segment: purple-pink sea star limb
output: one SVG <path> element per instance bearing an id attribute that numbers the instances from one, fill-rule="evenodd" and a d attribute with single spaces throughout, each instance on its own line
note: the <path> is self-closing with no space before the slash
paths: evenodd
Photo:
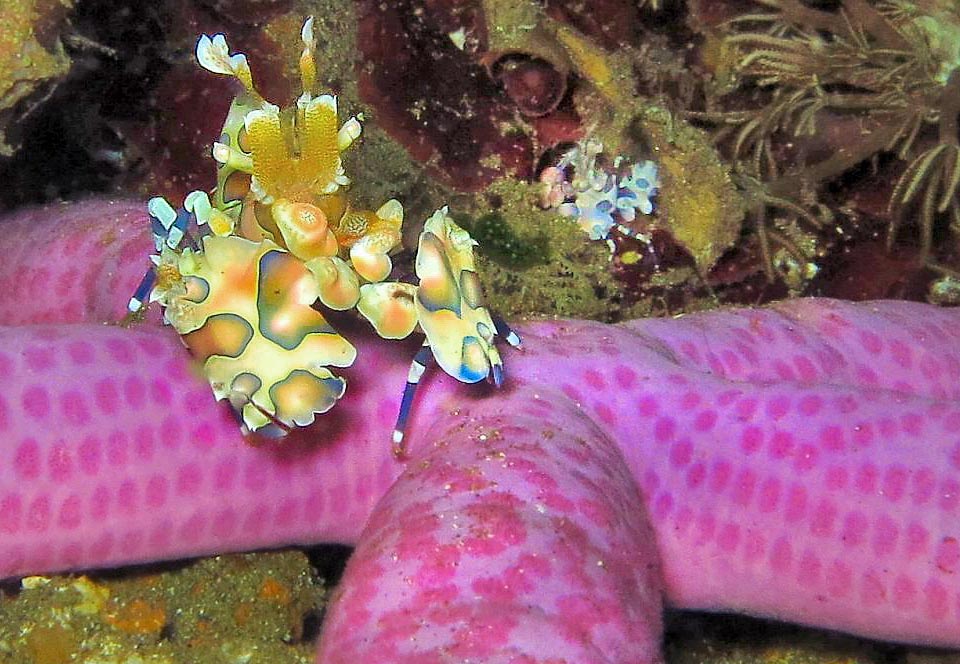
<path id="1" fill-rule="evenodd" d="M 345 399 L 312 428 L 279 445 L 249 446 L 191 366 L 173 332 L 149 322 L 129 330 L 97 323 L 119 317 L 151 247 L 140 205 L 94 203 L 22 214 L 3 222 L 0 271 L 0 375 L 7 377 L 0 399 L 0 577 L 304 542 L 334 541 L 358 544 L 327 618 L 319 662 L 638 662 L 659 660 L 660 605 L 739 611 L 895 640 L 960 648 L 960 312 L 901 302 L 792 301 L 764 310 L 736 310 L 613 326 L 573 320 L 525 324 L 525 352 L 507 354 L 509 381 L 499 394 L 464 386 L 438 373 L 425 381 L 409 430 L 410 460 L 400 464 L 390 457 L 389 435 L 412 348 L 358 336 L 359 355 Z"/>

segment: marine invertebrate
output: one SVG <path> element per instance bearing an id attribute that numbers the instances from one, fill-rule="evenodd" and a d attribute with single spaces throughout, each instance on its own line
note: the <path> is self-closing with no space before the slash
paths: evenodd
<path id="1" fill-rule="evenodd" d="M 823 227 L 828 223 L 812 203 L 819 188 L 863 162 L 889 153 L 906 162 L 889 197 L 888 245 L 894 244 L 907 211 L 918 211 L 916 226 L 922 260 L 930 257 L 937 219 L 945 214 L 956 229 L 958 217 L 957 116 L 960 85 L 955 44 L 959 25 L 955 11 L 942 3 L 872 2 L 865 0 L 843 0 L 832 9 L 815 7 L 798 0 L 757 0 L 763 9 L 727 21 L 725 44 L 741 84 L 724 109 L 692 113 L 692 117 L 721 124 L 718 140 L 727 142 L 738 169 L 763 183 L 767 196 L 795 207 L 794 217 Z M 752 97 L 748 108 L 736 106 L 745 92 Z M 829 146 L 816 137 L 830 135 Z M 762 200 L 753 206 L 762 211 Z"/>
<path id="2" fill-rule="evenodd" d="M 238 413 L 245 430 L 282 435 L 291 427 L 312 424 L 315 414 L 327 412 L 346 391 L 345 379 L 335 376 L 328 367 L 349 367 L 356 358 L 356 350 L 311 306 L 319 297 L 319 286 L 307 266 L 266 238 L 257 243 L 235 236 L 204 237 L 202 251 L 185 250 L 173 265 L 172 288 L 161 281 L 154 290 L 165 303 L 164 319 L 172 324 L 205 372 L 217 399 L 226 399 Z"/>
<path id="3" fill-rule="evenodd" d="M 299 63 L 303 90 L 294 108 L 283 111 L 261 98 L 244 54 L 230 54 L 224 35 L 201 36 L 196 47 L 197 62 L 212 72 L 237 78 L 245 91 L 232 105 L 212 154 L 219 165 L 213 200 L 203 191 L 190 192 L 179 212 L 160 197 L 148 203 L 157 255 L 127 306 L 134 315 L 150 300 L 164 305 L 164 320 L 173 326 L 202 366 L 217 398 L 229 401 L 246 430 L 281 436 L 295 427 L 313 423 L 315 414 L 327 412 L 346 391 L 346 382 L 328 368 L 352 366 L 357 352 L 313 305 L 318 302 L 342 311 L 357 306 L 383 336 L 397 338 L 410 334 L 419 322 L 430 350 L 444 370 L 466 383 L 489 377 L 498 388 L 502 382 L 502 363 L 493 342 L 497 330 L 481 300 L 472 255 L 474 241 L 441 210 L 429 220 L 421 242 L 425 255 L 417 258 L 421 285 L 395 284 L 377 296 L 361 296 L 389 276 L 393 265 L 388 253 L 399 245 L 403 211 L 400 201 L 390 200 L 374 212 L 354 209 L 341 189 L 349 184 L 340 155 L 361 134 L 360 120 L 354 116 L 340 126 L 335 96 L 314 94 L 316 72 L 312 18 L 308 18 L 301 32 L 303 47 Z M 418 380 L 409 379 L 394 435 L 395 450 L 401 455 L 404 428 Z M 411 377 L 423 374 L 425 358 L 415 358 Z"/>
<path id="4" fill-rule="evenodd" d="M 574 214 L 595 237 L 604 237 L 615 225 L 614 216 L 628 222 L 621 225 L 618 235 L 635 236 L 648 256 L 642 256 L 629 241 L 619 256 L 619 264 L 653 263 L 658 266 L 651 271 L 659 272 L 660 259 L 667 256 L 665 268 L 655 279 L 663 285 L 702 280 L 739 236 L 743 214 L 742 198 L 731 181 L 729 168 L 723 163 L 705 133 L 693 127 L 654 98 L 643 97 L 643 77 L 635 72 L 649 68 L 644 55 L 621 43 L 619 48 L 609 50 L 601 46 L 617 29 L 606 24 L 592 39 L 568 23 L 563 23 L 528 5 L 531 16 L 519 24 L 533 35 L 547 35 L 560 60 L 580 78 L 571 98 L 580 115 L 598 118 L 589 132 L 595 141 L 580 141 L 568 157 L 582 162 L 562 176 L 553 163 L 541 173 L 542 183 L 554 189 L 545 205 L 569 203 L 563 210 Z M 645 204 L 652 192 L 632 184 L 627 167 L 634 169 L 637 183 L 657 178 L 658 212 L 655 218 L 631 225 L 638 204 Z M 632 164 L 623 156 L 640 150 L 656 155 L 656 174 L 653 162 Z M 594 182 L 584 179 L 565 194 L 562 181 L 568 176 L 577 177 L 577 172 L 596 175 Z M 616 183 L 628 185 L 622 196 L 606 183 L 600 170 L 615 176 Z M 570 21 L 592 23 L 583 7 L 571 10 Z M 605 163 L 593 161 L 600 153 L 599 145 L 613 157 Z M 579 188 L 582 206 L 576 204 L 574 188 Z M 652 232 L 657 231 L 660 239 L 651 244 Z M 611 214 L 619 202 L 622 214 Z"/>
<path id="5" fill-rule="evenodd" d="M 951 228 L 955 233 L 960 232 L 960 201 L 957 196 L 960 183 L 960 128 L 956 119 L 960 111 L 960 69 L 954 69 L 950 74 L 938 101 L 937 142 L 931 147 L 916 153 L 901 175 L 890 196 L 890 207 L 895 216 L 888 230 L 888 245 L 894 243 L 905 209 L 919 199 L 921 251 L 924 256 L 928 255 L 932 248 L 935 218 L 939 215 L 948 214 Z"/>
<path id="6" fill-rule="evenodd" d="M 0 287 L 0 363 L 6 374 L 0 452 L 0 577 L 312 541 L 358 543 L 325 625 L 319 662 L 430 658 L 553 657 L 560 661 L 659 661 L 660 605 L 746 612 L 887 639 L 959 648 L 958 629 L 960 370 L 958 311 L 904 302 L 845 303 L 818 299 L 611 326 L 573 320 L 526 324 L 527 351 L 511 363 L 511 389 L 485 400 L 443 374 L 426 386 L 411 421 L 411 464 L 397 465 L 385 445 L 399 396 L 378 386 L 404 380 L 407 362 L 376 338 L 358 339 L 357 397 L 337 408 L 321 429 L 299 429 L 284 447 L 243 445 L 234 423 L 218 408 L 169 329 L 105 326 L 140 275 L 133 260 L 151 247 L 140 205 L 92 203 L 23 213 L 2 223 L 0 285 L 25 282 L 28 290 Z M 64 260 L 40 266 L 28 248 L 43 245 Z M 64 295 L 95 282 L 76 307 L 63 308 Z M 175 410 L 189 402 L 190 419 Z"/>
<path id="7" fill-rule="evenodd" d="M 434 359 L 446 373 L 465 383 L 474 383 L 488 379 L 498 388 L 503 383 L 503 366 L 494 338 L 500 334 L 514 347 L 520 347 L 520 338 L 503 323 L 494 321 L 484 304 L 473 255 L 474 240 L 451 219 L 445 207 L 427 220 L 419 240 L 416 269 L 421 284 L 416 287 L 400 283 L 366 285 L 362 287 L 358 309 L 373 325 L 380 336 L 393 339 L 406 338 L 418 325 L 425 335 L 424 348 L 413 361 L 393 438 L 396 455 L 404 454 L 403 437 L 412 402 L 427 361 Z"/>
<path id="8" fill-rule="evenodd" d="M 349 183 L 340 156 L 361 134 L 360 118 L 352 117 L 340 125 L 336 97 L 328 94 L 315 95 L 316 67 L 314 56 L 313 18 L 305 21 L 301 36 L 304 46 L 299 62 L 302 90 L 295 107 L 282 115 L 278 107 L 264 100 L 254 86 L 249 65 L 242 52 L 231 56 L 224 35 L 202 36 L 197 45 L 197 59 L 201 66 L 215 73 L 235 77 L 245 90 L 232 104 L 219 140 L 213 146 L 213 156 L 219 164 L 213 207 L 205 206 L 212 218 L 199 217 L 201 222 L 210 222 L 218 234 L 228 234 L 237 226 L 240 234 L 251 239 L 270 238 L 302 260 L 337 254 L 341 246 L 357 256 L 357 262 L 365 272 L 369 262 L 382 264 L 370 274 L 377 280 L 386 278 L 381 259 L 399 243 L 402 208 L 397 200 L 384 204 L 377 213 L 353 210 L 339 190 Z"/>
<path id="9" fill-rule="evenodd" d="M 644 215 L 650 215 L 654 208 L 651 198 L 657 194 L 660 184 L 657 165 L 649 159 L 639 163 L 627 163 L 622 156 L 615 157 L 609 169 L 599 165 L 598 160 L 603 151 L 603 146 L 599 141 L 586 139 L 564 153 L 558 163 L 543 170 L 539 178 L 544 187 L 542 202 L 544 207 L 557 209 L 561 215 L 575 218 L 577 225 L 593 240 L 607 240 L 612 230 L 649 243 L 651 238 L 647 230 L 635 230 L 626 225 L 637 220 L 637 211 Z"/>

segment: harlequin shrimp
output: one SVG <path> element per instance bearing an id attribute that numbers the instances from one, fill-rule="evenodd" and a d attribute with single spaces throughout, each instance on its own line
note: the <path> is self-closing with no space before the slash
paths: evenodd
<path id="1" fill-rule="evenodd" d="M 155 266 L 148 274 L 149 301 L 159 301 L 164 308 L 164 320 L 175 328 L 194 357 L 199 361 L 217 399 L 226 399 L 237 414 L 244 432 L 255 431 L 268 436 L 281 436 L 294 427 L 312 423 L 315 415 L 328 411 L 345 392 L 346 380 L 333 374 L 328 367 L 349 367 L 356 358 L 356 349 L 333 329 L 321 313 L 312 306 L 320 296 L 321 284 L 304 263 L 268 238 L 257 242 L 235 235 L 217 236 L 197 224 L 199 240 L 189 230 L 190 224 L 177 221 L 196 217 L 182 208 L 178 213 L 162 198 L 153 198 L 147 206 L 153 223 L 168 232 L 154 233 L 160 253 L 152 258 Z M 130 304 L 131 312 L 141 308 L 146 288 L 141 284 Z M 171 239 L 170 228 L 186 245 Z"/>
<path id="2" fill-rule="evenodd" d="M 637 240 L 649 246 L 652 238 L 648 232 L 638 231 L 624 224 L 636 221 L 638 211 L 644 215 L 650 215 L 654 208 L 651 198 L 657 194 L 660 184 L 657 165 L 650 160 L 626 165 L 623 157 L 619 156 L 614 159 L 611 171 L 597 165 L 604 146 L 594 139 L 585 139 L 564 153 L 557 163 L 544 169 L 539 177 L 543 187 L 542 202 L 543 208 L 555 208 L 563 216 L 572 217 L 591 240 L 606 240 L 613 256 L 615 248 L 610 236 L 612 231 Z"/>
<path id="3" fill-rule="evenodd" d="M 335 96 L 315 95 L 316 73 L 312 17 L 303 24 L 300 69 L 303 91 L 292 109 L 282 109 L 266 101 L 256 89 L 245 55 L 230 55 L 224 35 L 199 38 L 196 57 L 204 69 L 238 79 L 244 91 L 234 100 L 212 153 L 218 165 L 216 189 L 189 193 L 178 211 L 161 197 L 147 203 L 156 247 L 151 265 L 129 303 L 131 315 L 157 300 L 164 309 L 164 321 L 174 327 L 200 364 L 217 398 L 228 401 L 245 431 L 280 437 L 330 409 L 345 394 L 346 380 L 329 369 L 351 366 L 357 351 L 323 316 L 323 309 L 357 309 L 385 339 L 405 338 L 418 327 L 427 339 L 411 365 L 393 438 L 395 453 L 402 456 L 404 431 L 419 379 L 433 358 L 452 377 L 470 384 L 488 378 L 498 387 L 503 381 L 502 361 L 493 341 L 498 333 L 517 346 L 520 339 L 502 323 L 495 323 L 482 301 L 473 258 L 474 241 L 449 218 L 445 207 L 430 217 L 421 236 L 416 264 L 420 285 L 384 282 L 392 270 L 391 252 L 399 246 L 404 210 L 398 200 L 389 200 L 375 211 L 354 208 L 344 189 L 350 184 L 340 156 L 361 134 L 361 117 L 352 117 L 340 125 Z"/>

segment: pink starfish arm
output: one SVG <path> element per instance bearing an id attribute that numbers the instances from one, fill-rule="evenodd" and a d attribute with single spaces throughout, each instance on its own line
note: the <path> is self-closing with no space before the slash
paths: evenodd
<path id="1" fill-rule="evenodd" d="M 189 366 L 168 330 L 122 330 L 94 325 L 6 328 L 0 333 L 0 369 L 11 378 L 0 402 L 0 576 L 304 541 L 355 541 L 361 524 L 370 519 L 328 618 L 321 646 L 321 661 L 438 661 L 470 656 L 479 661 L 650 661 L 658 658 L 659 605 L 740 610 L 885 638 L 960 646 L 960 515 L 960 369 L 957 312 L 903 303 L 864 305 L 805 300 L 770 310 L 715 313 L 673 321 L 638 321 L 619 328 L 588 323 L 542 323 L 526 328 L 527 352 L 509 355 L 510 386 L 500 395 L 484 395 L 437 375 L 425 385 L 410 431 L 413 458 L 404 466 L 390 460 L 387 441 L 407 360 L 396 345 L 365 343 L 345 401 L 310 434 L 327 436 L 322 446 L 303 436 L 282 449 L 247 447 Z M 1 248 L 0 285 L 47 284 L 4 304 L 3 322 L 74 321 L 119 312 L 143 265 L 120 264 L 108 280 L 111 252 L 145 255 L 148 241 L 124 229 L 106 243 L 104 214 L 135 217 L 128 207 L 109 213 L 93 203 L 59 216 L 64 228 L 8 220 L 3 241 L 15 247 L 44 239 L 45 256 L 67 256 L 73 244 L 89 245 L 79 258 L 54 263 L 43 277 L 24 277 L 38 253 Z M 77 282 L 100 287 L 80 311 L 56 312 L 57 290 Z"/>
<path id="2" fill-rule="evenodd" d="M 453 404 L 430 424 L 427 445 L 420 445 L 403 474 L 376 507 L 328 614 L 318 662 L 401 662 L 466 661 L 489 662 L 659 662 L 663 587 L 655 538 L 634 481 L 615 442 L 575 404 L 554 387 L 524 381 L 508 389 L 508 409 L 496 398 Z M 554 348 L 521 361 L 525 370 L 548 358 L 555 362 Z M 532 344 L 551 341 L 531 334 Z"/>
<path id="3" fill-rule="evenodd" d="M 111 565 L 293 542 L 355 542 L 370 509 L 404 467 L 391 459 L 388 450 L 397 392 L 405 381 L 404 350 L 382 365 L 375 361 L 352 372 L 350 391 L 367 419 L 337 409 L 323 419 L 325 433 L 295 436 L 281 446 L 254 447 L 245 442 L 227 409 L 217 403 L 174 332 L 152 321 L 126 329 L 101 323 L 123 319 L 127 298 L 143 273 L 153 250 L 143 204 L 93 202 L 70 207 L 28 211 L 3 221 L 0 272 L 0 371 L 7 381 L 0 402 L 0 578 L 26 572 Z M 381 369 L 399 389 L 378 389 Z"/>
<path id="4" fill-rule="evenodd" d="M 740 611 L 888 639 L 956 647 L 960 642 L 960 352 L 960 313 L 909 303 L 848 303 L 807 299 L 769 309 L 720 312 L 670 320 L 643 320 L 616 327 L 580 322 L 539 323 L 525 328 L 526 354 L 510 357 L 509 409 L 491 399 L 463 406 L 447 423 L 437 422 L 432 446 L 416 456 L 374 513 L 344 577 L 322 643 L 323 661 L 358 661 L 385 653 L 383 661 L 428 661 L 432 651 L 449 653 L 454 660 L 482 654 L 500 662 L 526 652 L 533 661 L 651 661 L 657 658 L 659 592 L 674 607 Z"/>

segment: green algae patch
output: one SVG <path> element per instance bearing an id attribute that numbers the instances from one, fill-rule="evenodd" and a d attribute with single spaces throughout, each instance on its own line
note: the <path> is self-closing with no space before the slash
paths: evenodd
<path id="1" fill-rule="evenodd" d="M 512 228 L 502 213 L 492 212 L 475 219 L 460 215 L 452 214 L 457 223 L 467 230 L 478 243 L 477 252 L 506 269 L 521 270 L 548 263 L 551 253 L 549 236 L 542 233 L 523 237 Z"/>
<path id="2" fill-rule="evenodd" d="M 619 319 L 619 288 L 610 272 L 609 251 L 604 243 L 591 242 L 570 219 L 539 208 L 540 185 L 502 178 L 493 183 L 483 195 L 474 196 L 469 205 L 458 206 L 458 211 L 475 220 L 471 233 L 478 232 L 480 245 L 477 249 L 478 268 L 486 293 L 487 305 L 508 319 L 525 316 L 575 317 L 608 320 Z"/>
<path id="3" fill-rule="evenodd" d="M 55 81 L 67 73 L 71 63 L 57 35 L 57 29 L 67 9 L 73 5 L 72 0 L 11 0 L 0 3 L 0 155 L 10 156 L 15 148 L 8 143 L 7 133 L 11 124 L 30 111 L 32 106 L 39 103 L 37 97 Z"/>

